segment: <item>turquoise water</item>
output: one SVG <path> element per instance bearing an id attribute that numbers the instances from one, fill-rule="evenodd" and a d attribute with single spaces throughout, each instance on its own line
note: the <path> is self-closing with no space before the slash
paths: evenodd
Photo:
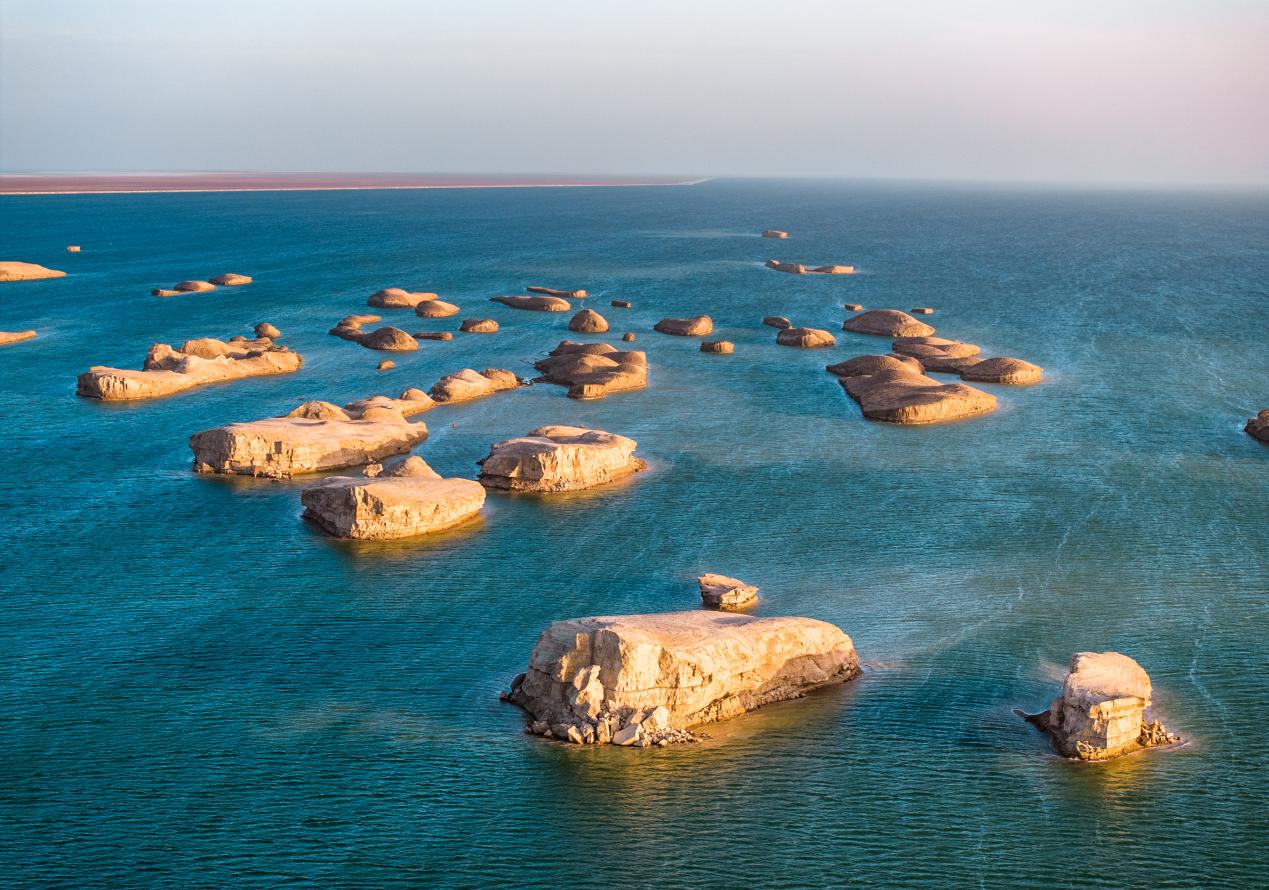
<path id="1" fill-rule="evenodd" d="M 2 349 L 0 556 L 0 874 L 23 886 L 852 886 L 1263 887 L 1269 865 L 1263 718 L 1269 614 L 1269 451 L 1240 430 L 1269 397 L 1269 196 L 1079 192 L 720 181 L 679 188 L 160 195 L 0 198 L 4 256 L 67 269 L 69 278 L 0 286 L 0 329 L 38 328 L 40 339 Z M 547 423 L 589 424 L 636 438 L 651 470 L 614 489 L 559 499 L 491 496 L 482 524 L 419 542 L 361 546 L 330 540 L 300 520 L 301 484 L 194 476 L 186 437 L 211 426 L 284 412 L 300 401 L 392 394 L 466 366 L 521 369 L 565 336 L 568 316 L 519 312 L 486 301 L 532 283 L 587 288 L 618 334 L 635 331 L 653 369 L 648 390 L 582 403 L 544 385 L 425 415 L 432 436 L 416 450 L 442 473 L 472 475 L 490 443 Z M 521 735 L 522 715 L 497 699 L 552 619 L 697 607 L 694 576 L 711 569 L 761 585 L 760 614 L 811 615 L 851 633 L 869 670 L 862 680 L 714 727 L 703 745 L 644 751 L 563 747 Z M 822 365 L 886 348 L 885 340 L 843 333 L 831 351 L 783 349 L 758 319 L 769 313 L 838 332 L 845 300 L 875 307 L 935 306 L 938 332 L 1044 365 L 1048 382 L 1030 389 L 998 388 L 1000 411 L 962 424 L 900 429 L 864 421 Z M 1066 763 L 1011 709 L 1040 710 L 1054 695 L 1071 652 L 1114 648 L 1138 658 L 1154 679 L 1158 713 L 1191 744 L 1095 767 Z M 145 405 L 104 405 L 74 397 L 74 376 L 94 363 L 138 367 L 151 342 L 247 333 L 267 319 L 307 361 L 300 374 L 208 388 Z M 380 375 L 377 354 L 324 333 L 378 287 L 424 288 L 502 325 L 501 334 L 426 343 Z M 734 357 L 700 355 L 696 342 L 652 333 L 659 317 L 706 312 L 736 348 Z M 159 301 L 149 288 L 229 270 L 256 276 L 252 286 Z M 799 278 L 761 268 L 768 258 L 857 264 L 858 276 Z M 409 331 L 457 326 L 383 310 Z M 756 238 L 768 225 L 792 230 L 787 243 Z"/>

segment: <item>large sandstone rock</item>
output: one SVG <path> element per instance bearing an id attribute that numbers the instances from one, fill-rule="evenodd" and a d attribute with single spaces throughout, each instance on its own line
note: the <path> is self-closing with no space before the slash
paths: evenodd
<path id="1" fill-rule="evenodd" d="M 0 261 L 0 282 L 13 282 L 63 277 L 67 274 L 63 271 L 51 269 L 37 264 L 13 261 Z"/>
<path id="2" fill-rule="evenodd" d="M 633 457 L 636 441 L 600 430 L 566 426 L 544 426 L 531 431 L 527 436 L 494 443 L 489 454 L 481 462 L 480 483 L 489 488 L 518 491 L 555 492 L 581 490 L 613 481 L 645 468 L 644 462 Z"/>
<path id="3" fill-rule="evenodd" d="M 698 577 L 698 584 L 703 604 L 709 607 L 727 610 L 747 608 L 756 602 L 759 588 L 737 579 L 713 573 L 707 573 Z"/>
<path id="4" fill-rule="evenodd" d="M 35 338 L 38 333 L 34 330 L 27 330 L 23 331 L 15 332 L 0 331 L 0 346 L 7 345 Z"/>
<path id="5" fill-rule="evenodd" d="M 188 340 L 178 348 L 165 344 L 153 344 L 140 371 L 95 365 L 77 378 L 77 394 L 83 397 L 111 401 L 145 400 L 163 397 L 204 385 L 252 377 L 281 375 L 296 372 L 303 366 L 303 358 L 266 338 L 250 341 L 226 342 L 210 338 Z"/>
<path id="6" fill-rule="evenodd" d="M 700 351 L 703 353 L 729 355 L 733 354 L 735 347 L 734 342 L 725 340 L 718 340 L 714 341 L 703 341 L 700 345 Z"/>
<path id="7" fill-rule="evenodd" d="M 429 391 L 431 398 L 440 403 L 455 404 L 482 398 L 499 392 L 513 389 L 525 383 L 511 371 L 498 369 L 486 369 L 481 372 L 470 369 L 463 369 L 458 372 L 441 378 Z"/>
<path id="8" fill-rule="evenodd" d="M 1244 429 L 1248 434 L 1260 441 L 1269 443 L 1269 408 L 1259 412 L 1256 417 L 1249 419 Z"/>
<path id="9" fill-rule="evenodd" d="M 428 411 L 439 404 L 426 393 L 417 388 L 407 388 L 395 399 L 380 395 L 360 399 L 345 405 L 343 410 L 350 416 L 361 416 L 367 409 L 377 407 L 387 407 L 397 412 L 403 417 L 411 417 Z M 329 404 L 327 403 L 308 403 L 312 404 Z"/>
<path id="10" fill-rule="evenodd" d="M 406 452 L 427 438 L 428 432 L 425 424 L 408 422 L 400 411 L 380 405 L 369 406 L 360 412 L 351 412 L 327 402 L 309 402 L 298 407 L 286 416 L 232 424 L 197 433 L 190 439 L 195 472 L 247 475 L 271 478 L 288 478 L 294 475 L 368 464 Z"/>
<path id="11" fill-rule="evenodd" d="M 832 334 L 825 330 L 800 327 L 792 327 L 779 330 L 776 339 L 777 344 L 787 346 L 806 348 L 822 348 L 836 345 L 836 341 Z"/>
<path id="12" fill-rule="evenodd" d="M 602 333 L 609 331 L 609 325 L 602 315 L 590 309 L 582 309 L 571 318 L 568 326 L 571 331 L 582 333 Z"/>
<path id="13" fill-rule="evenodd" d="M 371 295 L 366 301 L 369 306 L 380 308 L 398 309 L 415 308 L 421 303 L 436 300 L 438 295 L 430 292 L 409 292 L 401 288 L 394 287 L 379 290 Z"/>
<path id="14" fill-rule="evenodd" d="M 460 325 L 460 332 L 477 333 L 495 333 L 499 331 L 499 326 L 496 320 L 490 319 L 473 319 L 465 319 Z"/>
<path id="15" fill-rule="evenodd" d="M 330 477 L 301 492 L 304 515 L 336 537 L 363 540 L 385 540 L 420 536 L 456 526 L 477 516 L 484 504 L 485 490 L 478 482 L 460 478 L 442 478 L 419 457 L 413 456 L 372 477 Z"/>
<path id="16" fill-rule="evenodd" d="M 209 281 L 197 280 L 186 280 L 173 285 L 172 289 L 180 293 L 190 293 L 207 292 L 215 290 L 215 285 Z"/>
<path id="17" fill-rule="evenodd" d="M 789 233 L 783 230 L 767 229 L 761 233 L 761 237 L 771 239 L 786 239 L 789 237 Z"/>
<path id="18" fill-rule="evenodd" d="M 564 340 L 547 357 L 534 363 L 534 367 L 543 374 L 540 381 L 569 387 L 568 397 L 579 399 L 600 399 L 611 393 L 640 389 L 646 386 L 648 371 L 646 353 L 639 351 L 621 352 L 608 343 L 586 344 Z"/>
<path id="19" fill-rule="evenodd" d="M 1040 382 L 1043 377 L 1043 368 L 1020 359 L 1008 357 L 994 357 L 972 362 L 960 370 L 960 377 L 968 381 L 1015 385 L 1028 385 Z"/>
<path id="20" fill-rule="evenodd" d="M 865 311 L 846 320 L 843 325 L 844 330 L 857 333 L 891 337 L 912 337 L 929 336 L 934 334 L 934 328 L 898 310 L 886 309 L 878 309 Z"/>
<path id="21" fill-rule="evenodd" d="M 563 312 L 570 311 L 572 306 L 567 299 L 553 296 L 538 296 L 512 295 L 510 296 L 497 296 L 490 298 L 493 302 L 498 302 L 515 309 L 550 312 Z"/>
<path id="22" fill-rule="evenodd" d="M 1157 723 L 1147 725 L 1144 720 L 1145 710 L 1150 706 L 1152 689 L 1149 677 L 1135 660 L 1116 652 L 1081 652 L 1074 655 L 1061 694 L 1046 711 L 1028 718 L 1051 736 L 1058 751 L 1066 756 L 1086 760 L 1103 760 L 1146 747 L 1179 741 Z"/>
<path id="23" fill-rule="evenodd" d="M 448 317 L 458 314 L 461 310 L 459 306 L 439 299 L 432 299 L 419 302 L 415 307 L 416 316 L 427 318 L 439 318 Z"/>
<path id="24" fill-rule="evenodd" d="M 921 374 L 923 370 L 921 363 L 914 358 L 892 355 L 862 355 L 825 367 L 828 372 L 842 378 L 871 375 L 888 370 L 909 370 Z"/>
<path id="25" fill-rule="evenodd" d="M 253 282 L 253 277 L 242 274 L 230 272 L 214 276 L 209 279 L 209 283 L 218 286 L 241 286 L 249 284 Z"/>
<path id="26" fill-rule="evenodd" d="M 963 384 L 943 384 L 914 370 L 906 368 L 885 370 L 874 374 L 839 378 L 840 383 L 851 397 L 860 404 L 863 415 L 870 419 L 901 424 L 928 424 L 962 419 L 990 412 L 996 408 L 997 401 L 994 396 Z"/>
<path id="27" fill-rule="evenodd" d="M 686 318 L 665 318 L 655 324 L 653 329 L 659 332 L 672 335 L 693 337 L 709 335 L 713 330 L 712 319 L 704 314 L 696 317 Z"/>
<path id="28" fill-rule="evenodd" d="M 563 290 L 540 286 L 527 286 L 526 289 L 529 293 L 544 294 L 550 296 L 564 298 L 584 298 L 588 296 L 587 291 L 583 289 L 569 290 Z"/>
<path id="29" fill-rule="evenodd" d="M 800 697 L 810 690 L 850 680 L 861 672 L 852 640 L 838 628 L 822 621 L 795 617 L 759 618 L 722 612 L 699 610 L 664 614 L 577 618 L 555 622 L 542 634 L 533 650 L 527 672 L 516 678 L 506 698 L 530 714 L 530 730 L 567 741 L 644 745 L 690 739 L 689 727 L 732 718 L 772 702 Z"/>

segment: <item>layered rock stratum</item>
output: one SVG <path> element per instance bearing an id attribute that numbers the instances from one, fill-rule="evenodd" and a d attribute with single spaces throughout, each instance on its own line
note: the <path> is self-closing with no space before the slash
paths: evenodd
<path id="1" fill-rule="evenodd" d="M 178 349 L 162 343 L 151 346 L 141 370 L 94 366 L 77 377 L 77 392 L 79 396 L 107 401 L 147 400 L 163 397 L 205 385 L 252 377 L 283 375 L 297 371 L 304 365 L 302 356 L 274 343 L 270 338 L 225 342 L 210 337 L 186 341 Z"/>
<path id="2" fill-rule="evenodd" d="M 539 381 L 568 387 L 568 397 L 578 399 L 600 399 L 611 393 L 640 389 L 647 385 L 648 368 L 646 354 L 640 351 L 621 351 L 606 343 L 588 344 L 564 340 L 544 358 L 534 363 L 535 369 L 543 373 Z"/>
<path id="3" fill-rule="evenodd" d="M 643 469 L 645 463 L 632 455 L 637 445 L 634 440 L 597 429 L 555 425 L 536 428 L 525 436 L 497 442 L 481 462 L 480 483 L 488 488 L 517 491 L 554 492 L 581 490 L 611 482 Z"/>

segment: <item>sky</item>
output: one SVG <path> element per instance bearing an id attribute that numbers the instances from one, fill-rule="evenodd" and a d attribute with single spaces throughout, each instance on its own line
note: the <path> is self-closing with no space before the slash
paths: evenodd
<path id="1" fill-rule="evenodd" d="M 339 0 L 0 0 L 0 171 L 212 170 L 842 177 L 1109 183 L 1269 184 L 1269 0 L 765 0 Z"/>

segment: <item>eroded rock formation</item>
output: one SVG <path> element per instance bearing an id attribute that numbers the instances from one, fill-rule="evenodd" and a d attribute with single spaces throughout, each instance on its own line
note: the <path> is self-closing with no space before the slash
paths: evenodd
<path id="1" fill-rule="evenodd" d="M 582 309 L 571 318 L 568 327 L 572 331 L 582 333 L 603 333 L 609 331 L 609 325 L 602 315 L 590 309 Z"/>
<path id="2" fill-rule="evenodd" d="M 822 348 L 836 345 L 836 341 L 833 335 L 826 330 L 800 327 L 792 327 L 777 331 L 776 344 L 787 346 L 805 348 Z"/>
<path id="3" fill-rule="evenodd" d="M 803 264 L 785 262 L 775 259 L 769 259 L 765 264 L 766 267 L 778 271 L 790 274 L 805 274 L 807 270 Z"/>
<path id="4" fill-rule="evenodd" d="M 569 387 L 568 397 L 579 399 L 600 399 L 611 393 L 640 389 L 646 386 L 648 369 L 646 354 L 640 351 L 621 352 L 608 343 L 586 344 L 564 340 L 544 358 L 534 363 L 535 369 L 541 372 L 540 381 Z"/>
<path id="5" fill-rule="evenodd" d="M 827 372 L 842 378 L 871 375 L 888 370 L 908 370 L 918 373 L 923 373 L 923 367 L 916 359 L 904 356 L 890 355 L 864 355 L 826 366 Z"/>
<path id="6" fill-rule="evenodd" d="M 700 346 L 700 350 L 702 353 L 730 355 L 734 353 L 734 342 L 725 340 L 717 340 L 715 341 L 703 341 Z"/>
<path id="7" fill-rule="evenodd" d="M 490 319 L 478 319 L 473 318 L 465 319 L 460 325 L 460 332 L 487 334 L 498 332 L 499 326 L 496 320 Z"/>
<path id="8" fill-rule="evenodd" d="M 261 322 L 255 326 L 254 331 L 257 338 L 261 338 L 275 340 L 281 338 L 281 333 L 273 324 L 266 322 Z"/>
<path id="9" fill-rule="evenodd" d="M 1248 434 L 1260 441 L 1269 443 L 1269 408 L 1259 412 L 1256 417 L 1249 419 L 1244 429 Z"/>
<path id="10" fill-rule="evenodd" d="M 962 419 L 990 412 L 996 408 L 997 400 L 993 395 L 963 384 L 943 384 L 915 370 L 904 368 L 883 370 L 873 374 L 838 378 L 841 385 L 860 406 L 864 416 L 870 419 L 900 424 L 928 424 Z"/>
<path id="11" fill-rule="evenodd" d="M 708 607 L 726 610 L 741 609 L 752 605 L 756 602 L 759 588 L 737 579 L 712 573 L 706 573 L 698 578 L 698 585 L 703 604 Z"/>
<path id="12" fill-rule="evenodd" d="M 1040 382 L 1043 378 L 1043 368 L 1020 359 L 1008 357 L 994 357 L 971 362 L 959 371 L 961 378 L 968 381 L 1015 385 L 1028 385 Z"/>
<path id="13" fill-rule="evenodd" d="M 150 348 L 141 370 L 94 366 L 77 378 L 77 392 L 79 396 L 107 401 L 147 400 L 163 397 L 204 385 L 252 377 L 281 375 L 298 371 L 303 365 L 302 357 L 266 338 L 225 342 L 211 338 L 188 340 L 178 348 L 165 344 L 155 344 Z"/>
<path id="14" fill-rule="evenodd" d="M 209 279 L 210 284 L 218 286 L 241 286 L 249 284 L 253 282 L 253 277 L 242 274 L 233 272 L 216 275 Z M 179 284 L 176 289 L 181 290 Z"/>
<path id="15" fill-rule="evenodd" d="M 490 298 L 493 302 L 498 302 L 512 308 L 524 310 L 550 312 L 563 312 L 570 311 L 572 306 L 567 299 L 551 296 L 504 295 Z"/>
<path id="16" fill-rule="evenodd" d="M 526 289 L 529 293 L 542 294 L 555 297 L 564 298 L 585 298 L 588 296 L 587 291 L 583 289 L 569 290 L 563 290 L 540 286 L 527 286 Z"/>
<path id="17" fill-rule="evenodd" d="M 0 331 L 0 346 L 8 345 L 27 340 L 34 339 L 37 335 L 36 330 L 25 330 L 16 332 Z"/>
<path id="18" fill-rule="evenodd" d="M 427 318 L 439 318 L 448 317 L 458 314 L 461 310 L 459 306 L 439 299 L 430 299 L 421 301 L 415 305 L 415 314 L 420 317 Z"/>
<path id="19" fill-rule="evenodd" d="M 712 319 L 704 314 L 696 317 L 686 318 L 666 318 L 654 324 L 654 330 L 663 333 L 678 336 L 698 337 L 710 334 L 713 330 Z"/>
<path id="20" fill-rule="evenodd" d="M 420 536 L 456 526 L 478 516 L 485 500 L 485 489 L 476 481 L 459 478 L 442 478 L 419 457 L 411 456 L 381 472 L 370 469 L 364 477 L 330 477 L 303 491 L 301 497 L 305 516 L 336 537 L 363 540 L 386 540 Z"/>
<path id="21" fill-rule="evenodd" d="M 977 345 L 955 340 L 930 336 L 908 336 L 895 339 L 891 347 L 893 352 L 917 359 L 927 372 L 939 372 L 958 373 L 964 368 L 978 361 L 977 357 L 981 351 Z"/>
<path id="22" fill-rule="evenodd" d="M 505 697 L 529 713 L 529 732 L 571 742 L 644 746 L 691 740 L 690 727 L 731 718 L 770 703 L 799 697 L 816 688 L 851 680 L 861 672 L 852 640 L 836 626 L 817 620 L 794 617 L 760 618 L 723 612 L 696 610 L 664 614 L 577 618 L 555 622 L 541 635 L 532 653 L 527 672 L 517 677 Z"/>
<path id="23" fill-rule="evenodd" d="M 843 324 L 843 330 L 864 334 L 892 337 L 920 337 L 934 335 L 934 328 L 898 310 L 886 309 L 877 309 L 863 312 L 846 320 Z"/>
<path id="24" fill-rule="evenodd" d="M 430 397 L 439 403 L 456 404 L 481 398 L 524 385 L 524 381 L 509 370 L 497 369 L 486 369 L 480 372 L 470 369 L 463 369 L 458 372 L 442 377 L 429 391 Z"/>
<path id="25" fill-rule="evenodd" d="M 401 288 L 394 287 L 379 290 L 371 295 L 366 301 L 369 306 L 380 308 L 398 309 L 416 308 L 420 303 L 437 300 L 437 294 L 429 292 L 409 292 Z"/>
<path id="26" fill-rule="evenodd" d="M 555 492 L 581 490 L 612 482 L 645 468 L 644 462 L 632 455 L 637 446 L 635 440 L 596 429 L 554 425 L 537 428 L 525 436 L 494 443 L 488 456 L 481 460 L 480 483 L 489 488 L 514 491 Z"/>
<path id="27" fill-rule="evenodd" d="M 789 237 L 789 233 L 783 230 L 767 229 L 761 233 L 761 237 L 771 239 L 786 239 Z"/>
<path id="28" fill-rule="evenodd" d="M 63 277 L 67 274 L 63 271 L 51 269 L 37 264 L 14 261 L 0 261 L 0 282 L 14 282 Z"/>

